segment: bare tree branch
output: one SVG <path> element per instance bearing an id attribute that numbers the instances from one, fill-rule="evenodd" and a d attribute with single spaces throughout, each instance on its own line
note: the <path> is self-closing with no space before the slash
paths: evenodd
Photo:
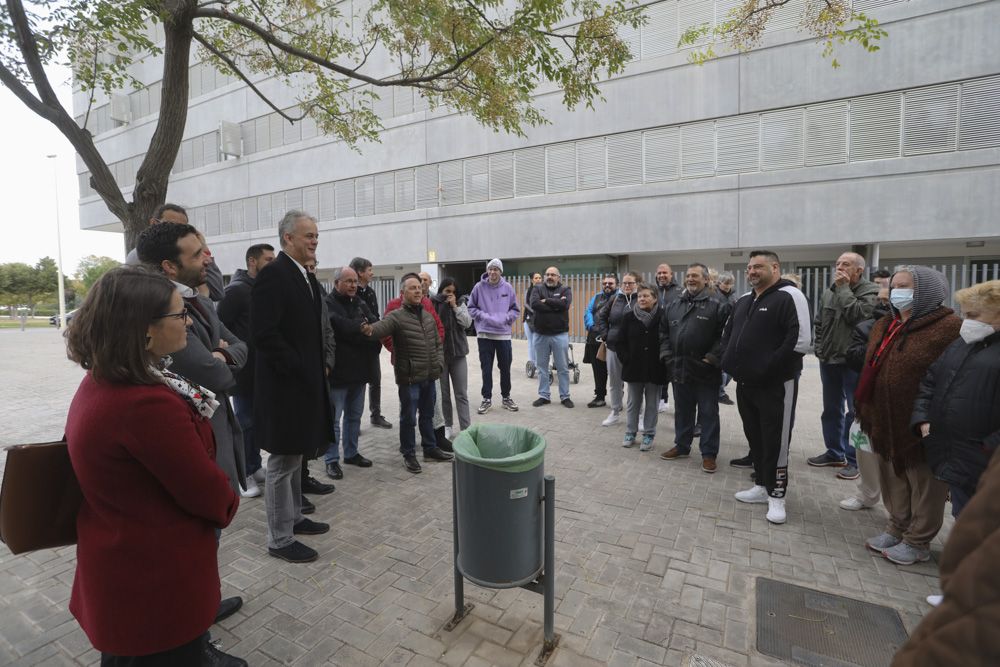
<path id="1" fill-rule="evenodd" d="M 192 31 L 193 38 L 207 50 L 221 60 L 263 101 L 277 113 L 292 124 L 305 118 L 308 113 L 304 113 L 297 117 L 293 117 L 281 109 L 265 95 L 261 91 L 238 66 L 237 63 L 215 47 L 199 33 L 196 31 Z"/>

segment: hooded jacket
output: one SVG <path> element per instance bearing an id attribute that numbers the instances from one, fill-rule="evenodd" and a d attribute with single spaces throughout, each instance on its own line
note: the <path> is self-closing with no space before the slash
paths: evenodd
<path id="1" fill-rule="evenodd" d="M 511 337 L 511 326 L 518 318 L 520 311 L 513 287 L 502 277 L 496 285 L 489 284 L 488 274 L 484 272 L 479 283 L 474 286 L 468 302 L 468 310 L 473 319 L 478 334 L 490 334 L 496 336 Z"/>
<path id="2" fill-rule="evenodd" d="M 781 279 L 758 296 L 753 290 L 739 299 L 726 326 L 722 341 L 723 354 L 722 368 L 740 383 L 748 385 L 767 385 L 780 384 L 794 378 L 801 372 L 803 356 L 811 347 L 811 331 L 808 304 L 802 292 L 790 281 Z"/>
<path id="3" fill-rule="evenodd" d="M 636 293 L 626 294 L 620 290 L 609 299 L 608 303 L 597 312 L 595 319 L 595 326 L 596 332 L 605 342 L 608 349 L 617 352 L 622 339 L 621 328 L 625 315 L 636 305 Z"/>
<path id="4" fill-rule="evenodd" d="M 871 317 L 876 305 L 879 288 L 876 284 L 862 278 L 855 284 L 833 285 L 823 290 L 815 319 L 814 348 L 817 359 L 827 364 L 844 364 L 854 328 L 858 324 Z"/>

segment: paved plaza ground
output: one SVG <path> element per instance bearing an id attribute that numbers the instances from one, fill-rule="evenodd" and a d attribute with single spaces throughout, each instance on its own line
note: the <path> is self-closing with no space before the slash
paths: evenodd
<path id="1" fill-rule="evenodd" d="M 932 562 L 901 568 L 866 551 L 862 541 L 880 531 L 885 515 L 881 508 L 859 512 L 841 511 L 836 503 L 854 489 L 854 483 L 836 480 L 833 470 L 808 468 L 805 458 L 823 450 L 819 421 L 821 403 L 817 361 L 808 357 L 802 380 L 791 458 L 787 524 L 773 527 L 764 520 L 766 506 L 738 504 L 732 494 L 749 486 L 748 471 L 731 468 L 725 462 L 747 450 L 735 407 L 722 406 L 722 447 L 718 474 L 703 474 L 699 457 L 663 462 L 658 455 L 673 444 L 673 411 L 662 416 L 653 452 L 621 448 L 623 426 L 601 428 L 606 410 L 585 408 L 592 395 L 592 375 L 585 365 L 580 384 L 572 387 L 576 408 L 530 406 L 538 385 L 524 376 L 525 342 L 514 341 L 514 397 L 522 409 L 513 414 L 495 407 L 482 421 L 522 424 L 541 432 L 547 440 L 546 471 L 556 476 L 556 628 L 562 640 L 549 664 L 557 667 L 687 665 L 696 654 L 733 666 L 782 664 L 756 652 L 754 584 L 757 577 L 769 577 L 896 608 L 910 631 L 929 609 L 923 599 L 937 590 L 937 560 L 952 519 L 932 545 Z M 371 469 L 348 468 L 334 495 L 311 497 L 319 509 L 312 518 L 332 524 L 330 533 L 302 540 L 320 552 L 318 562 L 294 566 L 266 555 L 264 499 L 244 500 L 231 527 L 224 531 L 219 556 L 224 595 L 243 595 L 243 609 L 211 630 L 227 651 L 245 658 L 254 667 L 274 665 L 532 665 L 542 640 L 542 597 L 525 590 L 488 590 L 466 584 L 466 595 L 476 608 L 453 632 L 442 631 L 453 611 L 451 473 L 449 464 L 425 464 L 421 475 L 404 472 L 397 449 L 397 432 L 370 428 L 365 417 L 360 450 L 376 463 Z M 94 665 L 100 658 L 67 610 L 75 564 L 75 547 L 15 557 L 0 545 L 0 665 Z M 81 371 L 66 359 L 61 339 L 55 330 L 0 331 L 0 445 L 58 439 Z M 480 375 L 474 349 L 470 359 L 470 400 L 477 405 Z M 392 384 L 383 389 L 385 413 L 395 425 L 398 403 Z M 383 355 L 383 380 L 392 382 L 387 357 Z M 314 475 L 325 480 L 318 463 L 313 462 Z"/>

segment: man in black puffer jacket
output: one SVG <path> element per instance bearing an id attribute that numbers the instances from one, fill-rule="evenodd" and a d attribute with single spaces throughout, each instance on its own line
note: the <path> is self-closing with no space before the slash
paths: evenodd
<path id="1" fill-rule="evenodd" d="M 703 461 L 702 468 L 705 473 L 715 473 L 719 447 L 720 429 L 718 408 L 721 377 L 721 339 L 730 311 L 729 303 L 715 297 L 707 287 L 709 272 L 704 264 L 690 264 L 685 275 L 685 290 L 680 297 L 668 302 L 660 326 L 660 361 L 665 364 L 674 383 L 675 405 L 675 446 L 661 455 L 663 460 L 675 460 L 689 455 L 694 435 L 696 420 L 701 429 L 699 446 Z"/>

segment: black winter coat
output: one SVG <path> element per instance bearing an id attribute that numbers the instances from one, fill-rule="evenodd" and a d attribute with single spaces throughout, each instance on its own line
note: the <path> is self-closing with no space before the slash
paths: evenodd
<path id="1" fill-rule="evenodd" d="M 999 331 L 981 341 L 970 345 L 960 338 L 951 343 L 930 367 L 920 385 L 911 420 L 911 427 L 919 437 L 919 425 L 929 421 L 931 433 L 921 441 L 935 478 L 960 486 L 970 494 L 974 492 L 979 479 L 1000 442 L 1000 335 Z"/>
<path id="2" fill-rule="evenodd" d="M 861 322 L 853 329 L 851 342 L 845 354 L 845 363 L 848 368 L 860 373 L 862 371 L 867 350 L 870 333 L 876 321 L 889 314 L 889 308 L 879 303 L 875 308 L 872 318 Z"/>
<path id="3" fill-rule="evenodd" d="M 253 397 L 253 380 L 255 359 L 250 330 L 250 297 L 254 279 L 243 269 L 238 269 L 225 289 L 224 296 L 217 306 L 217 314 L 224 325 L 241 340 L 248 344 L 248 357 L 246 363 L 236 376 L 236 386 L 231 393 L 232 395 Z"/>
<path id="4" fill-rule="evenodd" d="M 337 352 L 334 367 L 328 379 L 331 386 L 342 386 L 368 383 L 371 379 L 369 373 L 372 363 L 372 358 L 378 354 L 381 346 L 378 340 L 361 333 L 361 325 L 364 321 L 373 322 L 376 318 L 363 300 L 357 296 L 349 297 L 334 291 L 325 298 L 331 326 L 335 335 Z"/>
<path id="5" fill-rule="evenodd" d="M 532 329 L 535 333 L 542 335 L 554 335 L 569 332 L 569 310 L 572 304 L 572 291 L 570 287 L 561 283 L 550 289 L 544 282 L 533 286 L 530 297 L 530 305 L 533 311 L 533 315 L 530 321 Z"/>
<path id="6" fill-rule="evenodd" d="M 617 353 L 622 365 L 622 379 L 626 382 L 651 383 L 661 385 L 666 384 L 668 377 L 664 365 L 659 362 L 659 332 L 663 309 L 658 306 L 648 327 L 631 311 L 624 315 Z"/>
<path id="7" fill-rule="evenodd" d="M 277 257 L 259 272 L 251 294 L 251 334 L 256 353 L 254 401 L 254 438 L 260 448 L 273 454 L 302 455 L 312 458 L 332 441 L 332 420 L 328 387 L 324 371 L 324 342 L 320 285 L 312 274 L 305 278 L 293 260 L 281 251 Z"/>
<path id="8" fill-rule="evenodd" d="M 609 299 L 609 301 L 595 316 L 595 327 L 597 333 L 604 341 L 608 349 L 617 352 L 622 346 L 622 326 L 625 316 L 637 303 L 635 293 L 628 295 L 620 291 Z"/>
<path id="9" fill-rule="evenodd" d="M 659 360 L 669 369 L 672 382 L 719 386 L 721 382 L 722 335 L 730 313 L 729 303 L 711 293 L 708 289 L 703 289 L 698 295 L 691 295 L 685 290 L 680 297 L 669 302 L 661 319 L 660 329 Z"/>

